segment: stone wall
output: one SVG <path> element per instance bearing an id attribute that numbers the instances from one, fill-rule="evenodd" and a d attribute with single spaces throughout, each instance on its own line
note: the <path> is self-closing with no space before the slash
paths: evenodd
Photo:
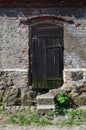
<path id="1" fill-rule="evenodd" d="M 67 87 L 79 86 L 77 87 L 82 86 L 83 86 L 84 83 L 86 83 L 86 69 L 80 69 L 82 68 L 76 69 L 77 68 L 73 69 L 64 69 L 64 85 L 62 86 Z"/>
<path id="2" fill-rule="evenodd" d="M 17 70 L 14 71 L 1 71 L 0 74 L 0 84 L 1 88 L 8 86 L 16 85 L 15 86 L 16 88 L 20 88 L 23 89 L 27 88 L 28 80 L 28 72 L 25 72 L 24 70 L 24 73 L 22 69 L 22 72 Z"/>
<path id="3" fill-rule="evenodd" d="M 76 85 L 80 86 L 84 82 L 86 82 L 86 21 L 84 19 L 80 20 L 81 19 L 75 19 L 74 22 L 74 24 L 68 24 L 70 25 L 65 24 L 64 29 L 64 86 L 72 86 Z"/>
<path id="4" fill-rule="evenodd" d="M 25 88 L 27 85 L 28 81 L 27 76 L 28 78 L 29 59 L 29 31 L 28 26 L 22 25 L 20 25 L 20 24 L 17 12 L 15 9 L 0 9 L 0 81 L 2 84 L 2 77 L 4 77 L 6 81 L 7 79 L 8 81 L 8 77 L 13 79 L 14 85 L 20 88 Z"/>
<path id="5" fill-rule="evenodd" d="M 8 81 L 8 79 L 12 78 L 13 80 L 14 86 L 18 87 L 19 88 L 24 88 L 28 87 L 29 75 L 29 26 L 31 23 L 30 24 L 27 20 L 27 23 L 21 23 L 21 20 L 25 20 L 26 19 L 34 17 L 32 16 L 47 15 L 56 16 L 60 17 L 64 19 L 71 19 L 71 22 L 63 22 L 64 28 L 64 86 L 71 86 L 73 82 L 73 84 L 79 84 L 78 80 L 79 81 L 81 82 L 79 83 L 86 82 L 86 19 L 85 21 L 86 15 L 86 9 L 84 8 L 33 8 L 35 9 L 31 8 L 30 9 L 26 8 L 0 8 L 0 84 L 2 84 L 3 80 L 2 76 L 3 77 L 7 78 L 4 80 Z"/>

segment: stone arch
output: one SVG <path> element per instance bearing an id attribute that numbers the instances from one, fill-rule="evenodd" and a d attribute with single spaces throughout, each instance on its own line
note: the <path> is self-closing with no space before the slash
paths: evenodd
<path id="1" fill-rule="evenodd" d="M 62 17 L 56 15 L 52 15 L 44 14 L 43 15 L 39 15 L 28 17 L 29 18 L 20 19 L 20 23 L 25 23 L 29 25 L 33 25 L 37 23 L 44 22 L 50 22 L 56 24 L 58 23 L 63 24 L 65 22 L 70 23 L 68 22 L 72 22 L 72 20 L 70 19 L 66 19 Z"/>

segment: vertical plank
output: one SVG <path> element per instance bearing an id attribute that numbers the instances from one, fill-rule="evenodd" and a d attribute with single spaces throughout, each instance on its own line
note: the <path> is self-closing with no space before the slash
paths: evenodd
<path id="1" fill-rule="evenodd" d="M 32 43 L 32 74 L 33 84 L 31 84 L 35 87 L 33 88 L 37 87 L 37 64 L 38 60 L 37 62 L 38 58 L 37 60 L 38 53 L 37 55 L 37 37 L 34 38 L 33 36 Z"/>

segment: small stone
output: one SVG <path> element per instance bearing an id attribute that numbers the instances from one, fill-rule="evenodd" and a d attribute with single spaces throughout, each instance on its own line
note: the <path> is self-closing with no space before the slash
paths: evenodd
<path id="1" fill-rule="evenodd" d="M 71 89 L 66 89 L 65 91 L 66 93 L 70 93 L 71 91 Z"/>
<path id="2" fill-rule="evenodd" d="M 36 106 L 31 106 L 30 109 L 33 113 L 34 112 L 36 111 Z"/>
<path id="3" fill-rule="evenodd" d="M 63 91 L 60 87 L 60 89 L 53 89 L 49 90 L 49 93 L 55 97 L 59 94 L 64 91 L 64 89 Z"/>

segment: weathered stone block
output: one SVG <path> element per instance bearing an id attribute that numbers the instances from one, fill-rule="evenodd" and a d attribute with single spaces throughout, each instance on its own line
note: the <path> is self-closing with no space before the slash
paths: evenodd
<path id="1" fill-rule="evenodd" d="M 76 81 L 81 80 L 83 80 L 83 72 L 81 71 L 76 72 L 78 71 L 74 72 L 71 72 L 71 76 L 72 80 Z"/>
<path id="2" fill-rule="evenodd" d="M 53 113 L 54 113 L 55 107 L 55 105 L 54 96 L 53 96 L 48 93 L 46 94 L 42 94 L 44 95 L 37 96 L 37 109 L 38 113 L 42 114 L 46 113 L 50 113 L 48 112 Z"/>
<path id="3" fill-rule="evenodd" d="M 79 68 L 81 69 L 65 69 L 64 72 L 64 82 L 63 86 L 64 88 L 67 87 L 71 87 L 78 86 L 76 87 L 82 86 L 84 86 L 82 85 L 86 82 L 85 77 L 86 69 Z"/>
<path id="4" fill-rule="evenodd" d="M 27 92 L 23 91 L 21 91 L 21 98 L 20 96 L 21 100 L 21 105 L 25 106 L 29 106 L 37 104 L 36 103 L 36 95 L 37 97 L 36 91 L 28 90 L 27 90 Z"/>
<path id="5" fill-rule="evenodd" d="M 25 69 L 24 72 L 22 68 L 22 71 L 20 68 L 19 70 L 17 69 L 18 70 L 13 69 L 9 70 L 11 69 L 7 69 L 5 72 L 4 68 L 1 72 L 0 70 L 0 85 L 4 87 L 5 88 L 9 87 L 14 85 L 16 88 L 23 88 L 21 89 L 25 88 L 26 89 L 28 82 L 28 73 Z"/>
<path id="6" fill-rule="evenodd" d="M 73 98 L 74 104 L 76 104 L 76 106 L 81 106 L 86 105 L 86 93 L 85 95 L 81 95 Z"/>
<path id="7" fill-rule="evenodd" d="M 17 88 L 13 87 L 10 88 L 4 91 L 3 95 L 2 102 L 7 104 L 8 105 L 20 105 L 20 100 L 21 90 Z"/>

